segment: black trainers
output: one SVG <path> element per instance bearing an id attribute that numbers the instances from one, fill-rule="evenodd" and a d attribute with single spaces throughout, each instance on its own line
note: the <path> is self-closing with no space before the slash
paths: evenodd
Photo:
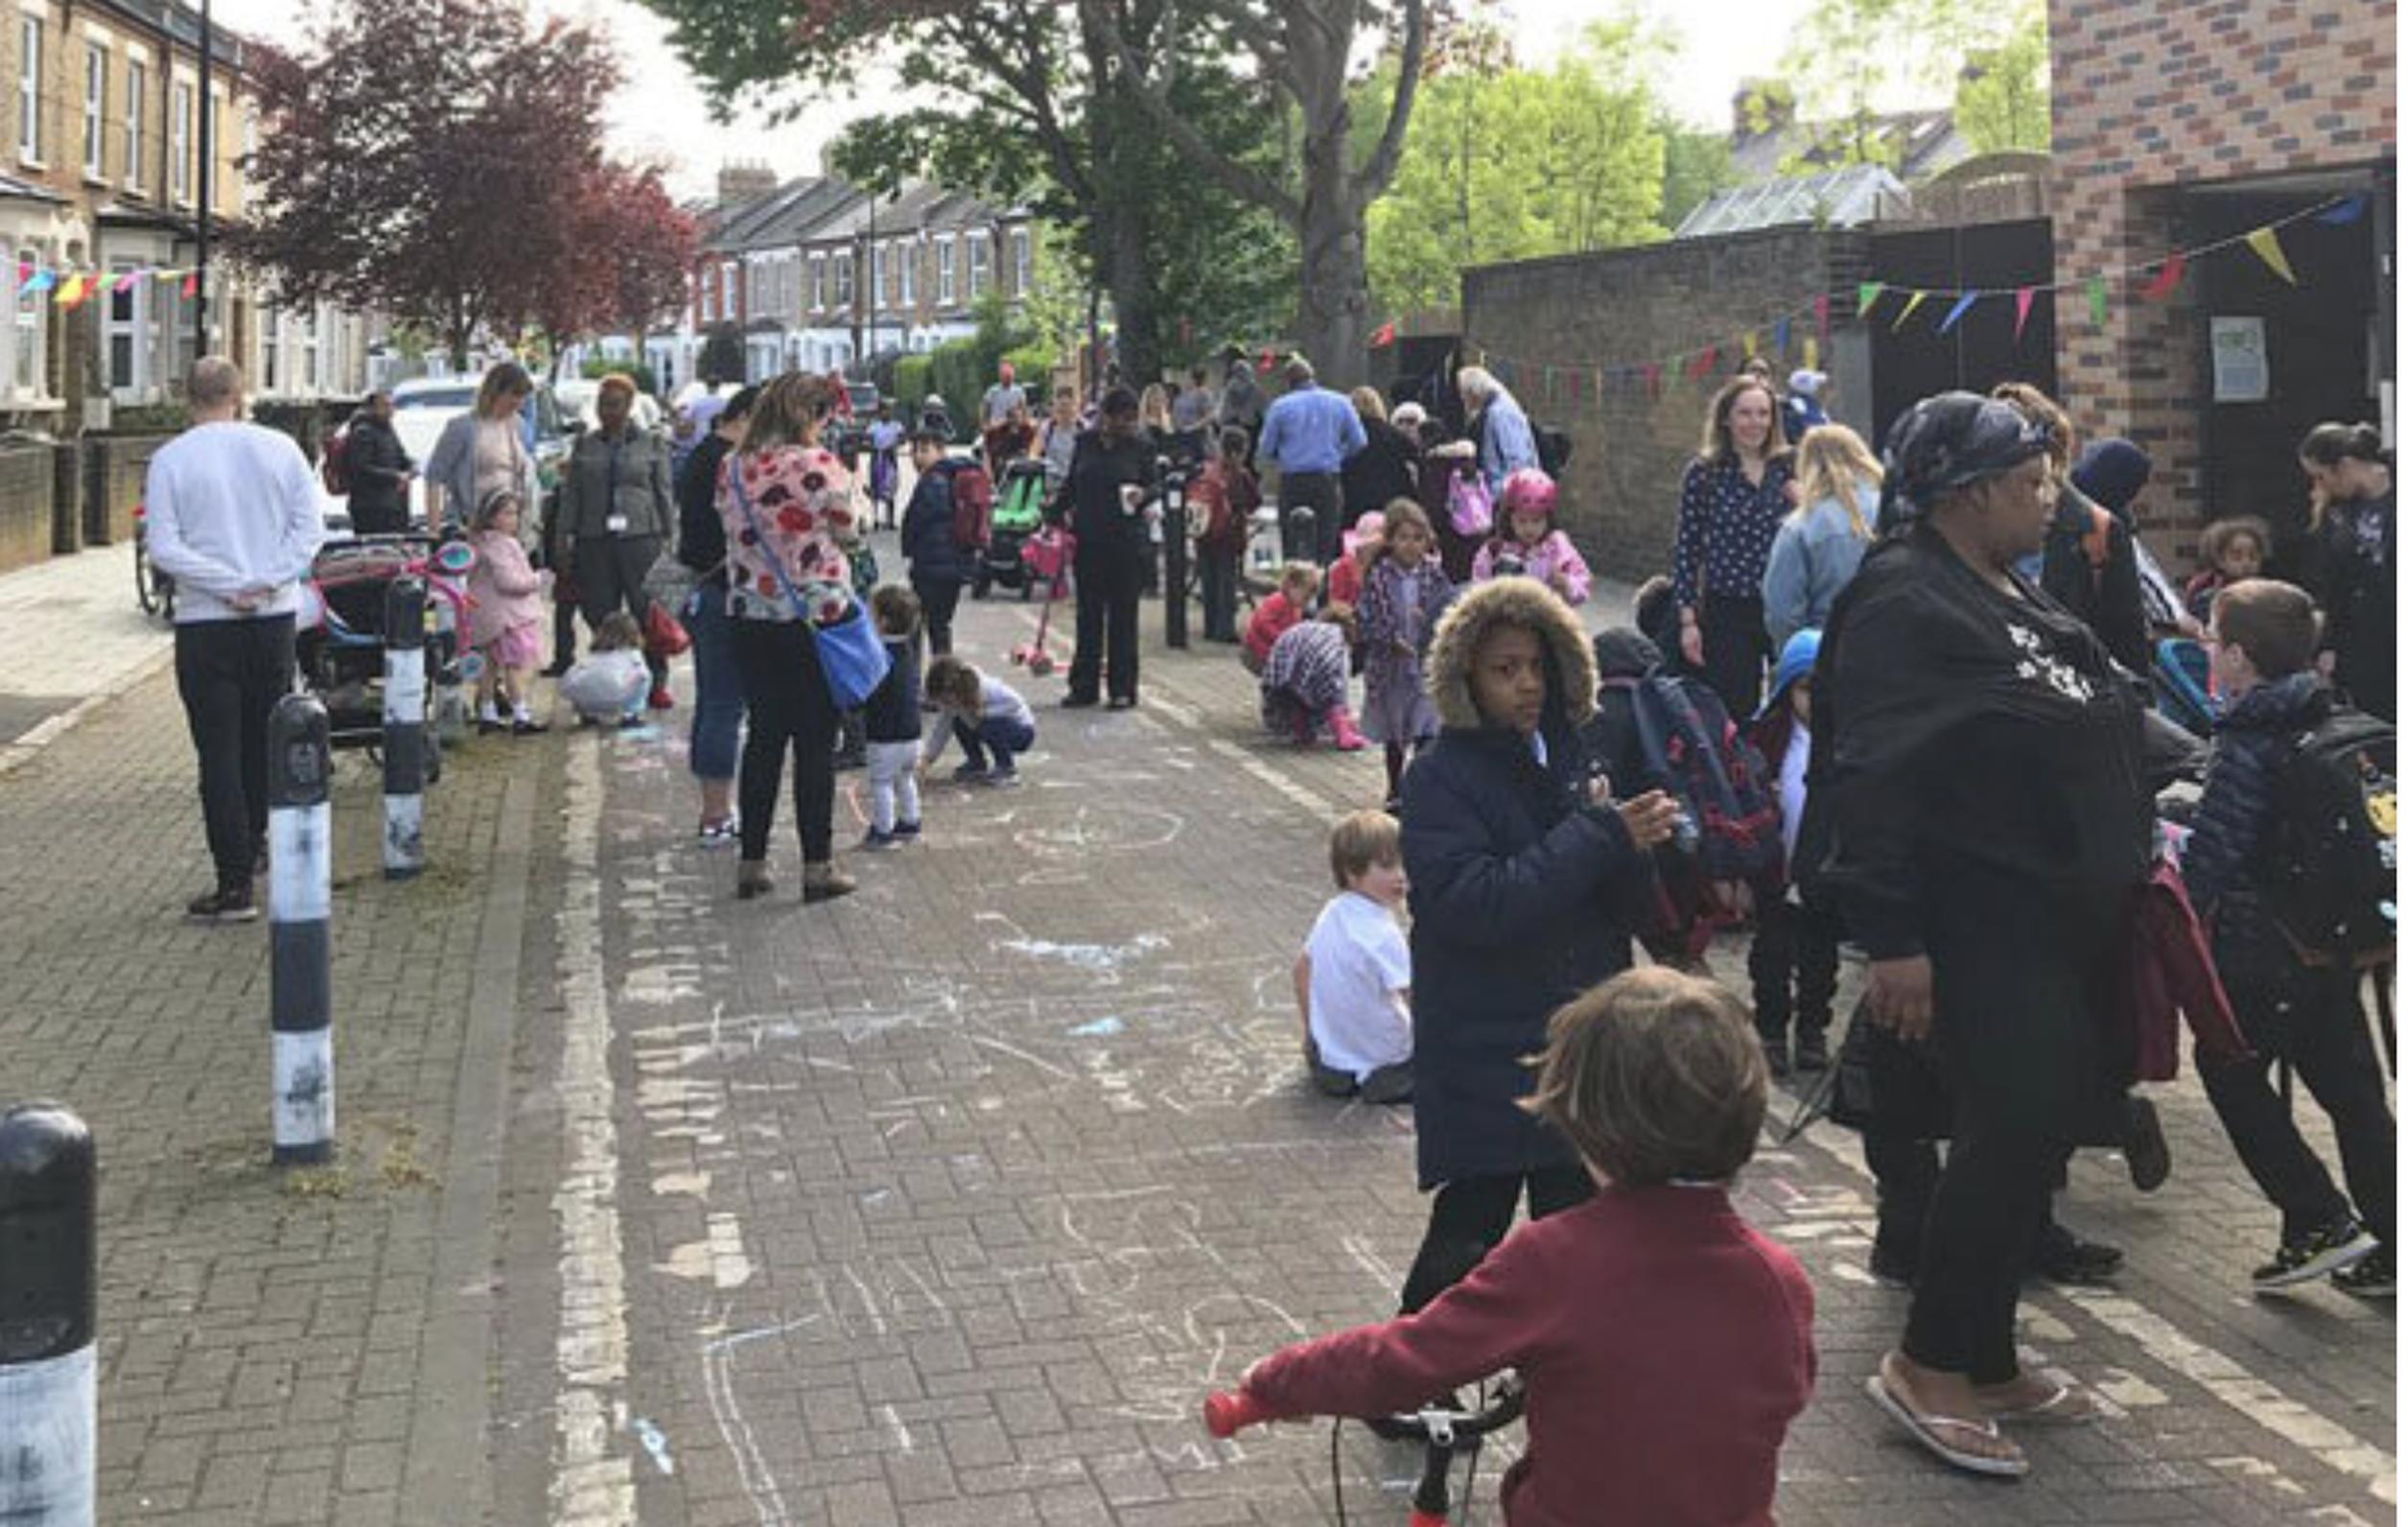
<path id="1" fill-rule="evenodd" d="M 2053 1282 L 2081 1286 L 2104 1284 L 2120 1267 L 2125 1256 L 2119 1248 L 2082 1239 L 2052 1218 L 2043 1229 L 2034 1249 L 2030 1271 Z"/>
<path id="2" fill-rule="evenodd" d="M 2255 1270 L 2252 1277 L 2254 1290 L 2260 1293 L 2281 1290 L 2329 1275 L 2339 1274 L 2382 1249 L 2351 1216 L 2342 1215 L 2330 1223 L 2300 1235 L 2283 1239 L 2272 1260 Z"/>
<path id="3" fill-rule="evenodd" d="M 221 888 L 188 903 L 186 909 L 186 920 L 205 924 L 230 924 L 255 921 L 259 915 L 251 887 L 246 884 Z"/>
<path id="4" fill-rule="evenodd" d="M 2337 1289 L 2361 1298 L 2393 1299 L 2396 1289 L 2393 1251 L 2389 1246 L 2378 1243 L 2373 1250 L 2331 1275 L 2331 1282 Z"/>
<path id="5" fill-rule="evenodd" d="M 1823 1030 L 1800 1027 L 1795 1037 L 1793 1063 L 1797 1071 L 1812 1073 L 1827 1070 L 1830 1059 L 1827 1041 Z"/>
<path id="6" fill-rule="evenodd" d="M 1790 1047 L 1788 1040 L 1786 1036 L 1779 1038 L 1759 1038 L 1770 1077 L 1776 1080 L 1786 1079 L 1790 1074 L 1791 1067 Z"/>
<path id="7" fill-rule="evenodd" d="M 2131 1179 L 2137 1190 L 2148 1194 L 2163 1185 L 2170 1174 L 2170 1152 L 2154 1102 L 2140 1095 L 2126 1098 L 2123 1151 Z"/>

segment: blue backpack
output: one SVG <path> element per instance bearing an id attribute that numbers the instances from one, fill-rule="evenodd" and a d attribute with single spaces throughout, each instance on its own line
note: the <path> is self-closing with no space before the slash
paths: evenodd
<path id="1" fill-rule="evenodd" d="M 1733 723 L 1718 693 L 1700 679 L 1657 670 L 1638 679 L 1607 679 L 1607 684 L 1630 688 L 1640 748 L 1649 770 L 1679 798 L 1695 828 L 1695 855 L 1700 874 L 1712 881 L 1757 881 L 1783 872 L 1785 857 L 1779 803 L 1763 756 Z"/>

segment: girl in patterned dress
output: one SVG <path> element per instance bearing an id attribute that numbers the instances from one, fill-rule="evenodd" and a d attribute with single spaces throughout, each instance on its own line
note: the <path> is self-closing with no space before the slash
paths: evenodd
<path id="1" fill-rule="evenodd" d="M 1393 810 L 1409 751 L 1438 735 L 1439 722 L 1424 685 L 1423 663 L 1431 634 L 1455 589 L 1435 556 L 1435 537 L 1428 515 L 1413 501 L 1398 498 L 1386 509 L 1384 549 L 1366 578 L 1359 620 L 1364 655 L 1366 736 L 1384 743 L 1390 806 Z"/>

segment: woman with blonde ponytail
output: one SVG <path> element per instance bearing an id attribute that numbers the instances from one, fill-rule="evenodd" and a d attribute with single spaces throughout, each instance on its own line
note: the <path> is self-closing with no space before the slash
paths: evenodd
<path id="1" fill-rule="evenodd" d="M 1766 626 L 1777 651 L 1800 629 L 1820 628 L 1840 590 L 1850 581 L 1874 536 L 1883 468 L 1862 439 L 1844 424 L 1824 424 L 1809 430 L 1796 449 L 1797 505 L 1777 529 L 1762 583 Z"/>

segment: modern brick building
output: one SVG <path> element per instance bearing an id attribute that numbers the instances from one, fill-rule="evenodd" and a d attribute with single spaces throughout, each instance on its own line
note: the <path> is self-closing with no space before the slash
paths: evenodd
<path id="1" fill-rule="evenodd" d="M 2297 523 L 2305 505 L 2293 448 L 2307 427 L 2326 418 L 2377 420 L 2394 429 L 2396 301 L 2396 0 L 2049 0 L 2054 113 L 2053 191 L 2056 279 L 2076 284 L 2105 274 L 2110 293 L 2104 325 L 2092 321 L 2079 290 L 2059 301 L 2059 387 L 2085 435 L 2126 435 L 2156 458 L 2159 477 L 2141 504 L 2142 523 L 2162 551 L 2181 555 L 2208 518 L 2245 511 Z M 2170 252 L 2237 238 L 2288 218 L 2277 234 L 2298 284 L 2287 284 L 2242 243 L 2200 257 L 2163 299 L 2139 296 L 2150 270 Z M 2220 388 L 2213 342 L 2243 349 Z M 2324 222 L 2311 210 L 2360 193 L 2366 200 L 2331 210 L 2350 221 Z M 2262 355 L 2263 396 L 2250 384 Z"/>

